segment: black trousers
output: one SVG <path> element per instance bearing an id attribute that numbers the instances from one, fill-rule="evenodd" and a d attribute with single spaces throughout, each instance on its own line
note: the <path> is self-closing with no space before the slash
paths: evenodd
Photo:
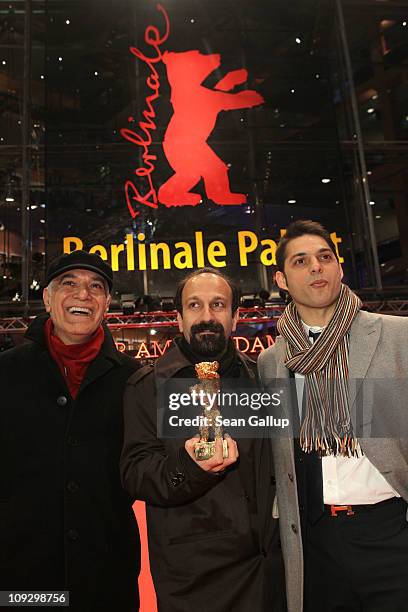
<path id="1" fill-rule="evenodd" d="M 326 514 L 314 525 L 307 524 L 304 535 L 305 555 L 305 603 L 304 612 L 408 612 L 408 524 L 406 520 L 407 503 L 399 498 L 371 509 L 357 513 L 353 516 L 347 516 L 345 512 L 339 512 L 336 518 Z"/>

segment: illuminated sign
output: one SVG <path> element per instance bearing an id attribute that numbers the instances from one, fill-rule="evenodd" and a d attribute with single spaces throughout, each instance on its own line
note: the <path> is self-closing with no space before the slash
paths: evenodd
<path id="1" fill-rule="evenodd" d="M 236 336 L 232 338 L 235 345 L 236 349 L 243 353 L 257 354 L 275 343 L 271 335 L 267 334 L 262 338 L 258 337 L 252 338 L 248 338 L 241 336 Z M 173 341 L 169 339 L 161 346 L 158 341 L 154 341 L 151 343 L 142 342 L 139 347 L 134 358 L 148 358 L 152 359 L 160 357 L 170 348 Z M 125 343 L 118 341 L 116 343 L 117 349 L 124 353 L 126 347 Z"/>
<path id="2" fill-rule="evenodd" d="M 239 205 L 247 202 L 246 194 L 231 192 L 227 165 L 214 151 L 207 141 L 214 128 L 220 112 L 259 106 L 265 101 L 257 91 L 245 89 L 236 92 L 232 91 L 247 81 L 249 75 L 245 69 L 229 71 L 211 88 L 202 84 L 221 64 L 221 56 L 217 54 L 203 54 L 197 50 L 178 52 L 162 51 L 162 46 L 170 35 L 170 25 L 168 16 L 164 8 L 158 3 L 157 8 L 164 18 L 164 31 L 162 35 L 156 26 L 150 25 L 145 29 L 144 41 L 155 53 L 149 57 L 139 49 L 131 47 L 130 52 L 149 67 L 150 73 L 145 82 L 150 91 L 146 99 L 146 108 L 142 114 L 144 119 L 138 122 L 139 132 L 124 127 L 120 132 L 124 138 L 142 149 L 143 165 L 135 169 L 134 173 L 138 179 L 137 185 L 129 179 L 125 184 L 125 197 L 130 214 L 134 219 L 139 213 L 137 203 L 156 209 L 159 203 L 167 206 L 195 206 L 201 202 L 201 195 L 192 191 L 202 178 L 207 197 L 219 205 Z M 160 62 L 164 65 L 171 90 L 171 101 L 173 112 L 166 130 L 163 142 L 163 150 L 169 164 L 175 173 L 156 191 L 152 177 L 158 157 L 150 152 L 152 141 L 151 132 L 157 129 L 154 102 L 159 98 L 160 80 L 156 66 Z M 142 178 L 146 180 L 143 187 L 138 188 Z M 129 123 L 135 122 L 134 117 L 129 117 Z"/>
<path id="3" fill-rule="evenodd" d="M 205 244 L 203 231 L 195 231 L 192 241 L 160 242 L 151 242 L 146 245 L 144 233 L 132 234 L 127 234 L 124 243 L 118 244 L 112 244 L 109 248 L 99 244 L 94 245 L 89 249 L 89 253 L 98 253 L 102 259 L 109 261 L 113 271 L 117 272 L 120 268 L 125 268 L 130 271 L 138 270 L 181 269 L 203 268 L 208 265 L 217 268 L 223 268 L 227 266 L 229 254 L 226 243 L 220 240 L 215 240 Z M 261 238 L 253 231 L 241 230 L 236 233 L 235 240 L 231 247 L 236 253 L 241 267 L 247 267 L 249 263 L 249 256 L 255 255 L 264 266 L 268 267 L 276 264 L 276 251 L 279 238 L 275 240 L 269 237 Z M 63 238 L 63 253 L 69 253 L 75 250 L 84 248 L 83 240 L 76 236 L 68 236 Z M 344 262 L 337 247 L 343 240 L 333 231 L 330 235 L 335 247 L 340 263 Z M 284 235 L 286 229 L 280 229 L 280 236 Z"/>

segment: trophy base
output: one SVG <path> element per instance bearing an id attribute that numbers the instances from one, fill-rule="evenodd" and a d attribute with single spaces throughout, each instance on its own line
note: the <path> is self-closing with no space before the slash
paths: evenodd
<path id="1" fill-rule="evenodd" d="M 197 461 L 201 461 L 210 459 L 214 456 L 215 452 L 215 441 L 208 442 L 196 442 L 194 450 L 195 456 Z M 228 458 L 228 445 L 226 440 L 223 440 L 223 457 L 224 459 Z"/>

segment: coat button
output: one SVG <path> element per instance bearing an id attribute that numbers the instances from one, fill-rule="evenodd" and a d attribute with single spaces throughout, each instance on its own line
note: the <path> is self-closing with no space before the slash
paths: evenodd
<path id="1" fill-rule="evenodd" d="M 291 483 L 292 482 L 294 481 L 294 477 L 293 474 L 289 473 L 288 476 L 288 477 Z"/>
<path id="2" fill-rule="evenodd" d="M 71 481 L 67 483 L 66 488 L 69 491 L 67 492 L 73 493 L 77 492 L 79 489 L 79 485 L 78 483 L 74 481 Z"/>
<path id="3" fill-rule="evenodd" d="M 293 533 L 297 534 L 298 533 L 298 529 L 296 525 L 295 524 L 291 524 L 291 528 L 293 532 Z"/>
<path id="4" fill-rule="evenodd" d="M 74 541 L 80 540 L 79 539 L 79 534 L 77 530 L 75 529 L 69 529 L 67 532 L 67 536 L 69 540 Z"/>
<path id="5" fill-rule="evenodd" d="M 64 395 L 60 396 L 56 399 L 57 405 L 62 407 L 66 405 L 68 401 L 66 396 L 62 396 Z"/>
<path id="6" fill-rule="evenodd" d="M 181 472 L 176 472 L 171 474 L 170 475 L 170 481 L 173 486 L 176 487 L 183 483 L 185 479 L 185 475 Z"/>

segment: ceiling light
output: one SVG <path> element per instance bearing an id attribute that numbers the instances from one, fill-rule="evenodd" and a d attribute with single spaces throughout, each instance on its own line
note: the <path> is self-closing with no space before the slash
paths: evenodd
<path id="1" fill-rule="evenodd" d="M 371 170 L 367 170 L 367 175 L 370 175 L 368 176 L 372 175 L 372 171 Z"/>
<path id="2" fill-rule="evenodd" d="M 370 114 L 375 112 L 375 109 L 372 107 L 371 107 L 367 109 L 367 113 L 368 113 Z"/>
<path id="3" fill-rule="evenodd" d="M 407 21 L 403 21 L 402 24 L 405 28 L 407 25 Z"/>
<path id="4" fill-rule="evenodd" d="M 376 215 L 375 218 L 376 219 L 378 220 L 381 219 L 381 215 Z"/>
<path id="5" fill-rule="evenodd" d="M 378 94 L 377 93 L 373 95 L 371 99 L 374 100 L 378 99 Z"/>
<path id="6" fill-rule="evenodd" d="M 369 202 L 370 206 L 374 206 L 375 205 L 375 201 L 371 201 Z"/>
<path id="7" fill-rule="evenodd" d="M 44 75 L 40 75 L 40 79 L 43 80 L 45 78 Z"/>
<path id="8" fill-rule="evenodd" d="M 94 71 L 94 75 L 97 76 L 98 76 L 98 71 Z"/>
<path id="9" fill-rule="evenodd" d="M 322 178 L 321 181 L 323 184 L 327 184 L 331 182 L 331 179 L 329 178 Z"/>
<path id="10" fill-rule="evenodd" d="M 15 200 L 13 196 L 7 196 L 5 199 L 6 202 L 14 202 Z"/>
<path id="11" fill-rule="evenodd" d="M 295 93 L 295 89 L 293 88 L 290 90 L 292 94 Z"/>
<path id="12" fill-rule="evenodd" d="M 297 44 L 301 44 L 302 41 L 300 41 L 302 40 L 298 37 L 297 36 L 295 40 Z"/>
<path id="13" fill-rule="evenodd" d="M 5 61 L 7 60 L 3 60 L 2 62 L 2 66 L 3 64 L 5 66 L 7 62 Z"/>
<path id="14" fill-rule="evenodd" d="M 70 24 L 70 20 L 68 19 L 67 18 L 65 22 L 68 26 Z"/>
<path id="15" fill-rule="evenodd" d="M 62 62 L 63 61 L 63 57 L 61 56 L 59 56 L 58 59 L 59 62 Z"/>
<path id="16" fill-rule="evenodd" d="M 296 203 L 296 199 L 289 199 L 288 202 L 288 204 L 292 204 Z"/>

